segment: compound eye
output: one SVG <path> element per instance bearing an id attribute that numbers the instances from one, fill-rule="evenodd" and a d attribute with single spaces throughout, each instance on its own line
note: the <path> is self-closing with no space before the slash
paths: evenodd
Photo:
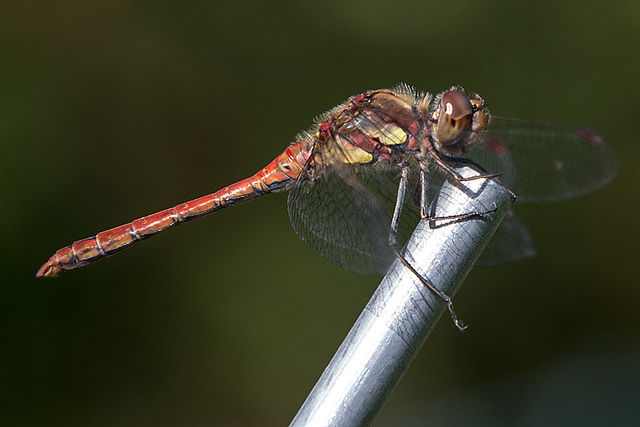
<path id="1" fill-rule="evenodd" d="M 441 145 L 452 145 L 458 142 L 469 130 L 472 121 L 473 109 L 469 97 L 462 92 L 455 90 L 451 90 L 444 93 L 440 102 L 438 120 L 435 127 L 435 134 Z"/>

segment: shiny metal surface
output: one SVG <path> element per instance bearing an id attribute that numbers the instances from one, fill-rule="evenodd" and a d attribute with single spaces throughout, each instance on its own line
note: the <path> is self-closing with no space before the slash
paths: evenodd
<path id="1" fill-rule="evenodd" d="M 416 277 L 396 260 L 293 420 L 290 426 L 357 426 L 370 424 L 395 387 L 446 308 L 442 300 L 420 283 Z M 421 221 L 407 245 L 405 256 L 419 271 L 439 289 L 449 295 L 454 295 L 514 200 L 513 194 L 493 180 L 473 180 L 457 184 L 445 183 L 437 199 L 431 206 L 431 216 L 451 216 L 474 212 L 491 212 L 459 220 Z M 457 170 L 465 176 L 478 173 L 468 168 Z M 464 313 L 458 313 L 458 317 L 464 318 Z"/>

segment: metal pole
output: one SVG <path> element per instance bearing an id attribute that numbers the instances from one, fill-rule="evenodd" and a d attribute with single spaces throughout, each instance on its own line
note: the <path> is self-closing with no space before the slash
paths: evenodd
<path id="1" fill-rule="evenodd" d="M 427 288 L 406 268 L 396 260 L 352 328 L 293 420 L 290 426 L 359 426 L 371 424 L 446 308 L 442 300 Z M 459 220 L 421 221 L 406 246 L 405 258 L 436 287 L 450 296 L 454 295 L 514 200 L 513 194 L 494 180 L 479 179 L 455 184 L 446 181 L 431 208 L 431 216 L 446 217 L 473 212 L 493 212 Z M 456 170 L 464 176 L 474 176 L 478 173 L 467 167 Z M 464 313 L 458 313 L 458 317 L 464 318 Z"/>

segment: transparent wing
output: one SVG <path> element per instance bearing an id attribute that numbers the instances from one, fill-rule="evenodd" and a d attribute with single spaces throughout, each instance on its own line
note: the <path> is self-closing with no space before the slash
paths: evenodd
<path id="1" fill-rule="evenodd" d="M 292 226 L 300 238 L 312 248 L 333 262 L 348 270 L 363 274 L 373 273 L 384 274 L 395 257 L 389 245 L 389 237 L 392 213 L 396 202 L 401 167 L 383 167 L 379 165 L 349 166 L 336 162 L 335 150 L 323 152 L 323 162 L 328 166 L 314 179 L 304 175 L 290 191 L 288 198 L 288 210 Z M 419 220 L 419 198 L 417 174 L 411 172 L 398 232 L 398 247 L 402 247 Z"/>
<path id="2" fill-rule="evenodd" d="M 484 250 L 476 263 L 476 266 L 488 267 L 506 264 L 534 256 L 535 252 L 530 234 L 526 227 L 517 217 L 511 208 L 507 213 Z M 439 192 L 444 181 L 443 173 L 436 167 L 430 168 L 429 181 L 429 200 L 434 201 L 438 191 Z"/>
<path id="3" fill-rule="evenodd" d="M 525 226 L 516 216 L 511 208 L 507 213 L 484 250 L 476 263 L 477 266 L 487 267 L 505 264 L 534 256 L 535 252 L 530 234 Z"/>
<path id="4" fill-rule="evenodd" d="M 575 125 L 492 118 L 489 129 L 467 155 L 492 173 L 503 172 L 500 181 L 515 193 L 520 201 L 535 202 L 548 202 L 574 197 L 598 189 L 609 183 L 617 174 L 617 161 L 614 153 L 598 134 L 589 129 Z"/>
<path id="5" fill-rule="evenodd" d="M 299 237 L 315 250 L 343 268 L 360 273 L 384 273 L 394 256 L 388 245 L 390 219 L 395 204 L 400 168 L 376 165 L 346 166 L 348 156 L 332 141 L 329 146 L 317 153 L 322 158 L 323 172 L 312 178 L 308 171 L 291 190 L 288 201 L 289 213 L 292 225 Z M 583 194 L 601 187 L 611 181 L 617 172 L 617 161 L 611 149 L 598 134 L 586 128 L 567 124 L 545 123 L 493 118 L 490 129 L 467 155 L 491 172 L 502 173 L 500 180 L 523 201 L 538 202 L 558 200 Z M 530 236 L 525 226 L 510 212 L 499 228 L 479 261 L 478 265 L 497 265 L 532 256 L 534 252 Z M 416 164 L 410 168 L 410 177 L 399 228 L 398 246 L 402 247 L 419 220 L 419 195 Z M 442 182 L 442 175 L 431 169 L 429 175 L 430 201 Z"/>
<path id="6" fill-rule="evenodd" d="M 372 194 L 355 175 L 342 168 L 328 168 L 322 176 L 309 182 L 299 182 L 290 192 L 288 198 L 288 211 L 292 226 L 300 238 L 312 248 L 333 262 L 348 270 L 362 274 L 375 273 L 383 274 L 394 257 L 387 243 L 390 221 L 386 206 Z"/>

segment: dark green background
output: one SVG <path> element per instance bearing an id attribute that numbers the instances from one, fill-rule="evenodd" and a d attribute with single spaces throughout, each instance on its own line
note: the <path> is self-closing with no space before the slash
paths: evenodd
<path id="1" fill-rule="evenodd" d="M 515 206 L 534 236 L 539 256 L 513 265 L 473 271 L 455 299 L 458 313 L 471 327 L 461 335 L 447 318 L 440 323 L 381 414 L 376 425 L 449 424 L 524 425 L 588 423 L 625 424 L 640 420 L 640 304 L 638 230 L 640 51 L 640 2 L 623 2 L 401 1 L 230 2 L 5 1 L 0 10 L 0 252 L 1 284 L 0 419 L 3 425 L 287 425 L 380 280 L 343 271 L 305 246 L 288 225 L 285 194 L 270 196 L 218 213 L 138 245 L 113 258 L 53 280 L 34 280 L 36 269 L 59 247 L 138 217 L 208 193 L 255 172 L 281 152 L 297 132 L 310 126 L 312 118 L 358 92 L 405 83 L 436 93 L 456 83 L 483 96 L 496 116 L 583 123 L 600 131 L 620 157 L 620 175 L 610 187 L 585 197 L 555 204 Z"/>

